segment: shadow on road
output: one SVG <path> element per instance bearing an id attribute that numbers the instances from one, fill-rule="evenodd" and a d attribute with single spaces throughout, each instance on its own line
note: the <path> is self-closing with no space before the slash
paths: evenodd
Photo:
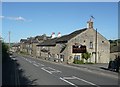
<path id="1" fill-rule="evenodd" d="M 33 81 L 29 80 L 30 75 L 29 77 L 26 77 L 24 74 L 24 70 L 20 68 L 20 66 L 18 62 L 16 61 L 18 60 L 13 60 L 12 58 L 8 58 L 8 60 L 6 62 L 2 63 L 2 87 L 15 86 L 21 85 L 20 86 L 24 85 L 22 86 L 26 85 L 24 86 L 34 85 L 36 80 L 38 79 L 31 80 Z"/>
<path id="2" fill-rule="evenodd" d="M 118 73 L 120 72 L 116 72 L 115 69 L 110 69 L 103 67 L 98 67 L 101 69 L 114 72 Z"/>
<path id="3" fill-rule="evenodd" d="M 104 67 L 100 67 L 100 69 L 106 70 L 110 70 L 109 69 Z"/>

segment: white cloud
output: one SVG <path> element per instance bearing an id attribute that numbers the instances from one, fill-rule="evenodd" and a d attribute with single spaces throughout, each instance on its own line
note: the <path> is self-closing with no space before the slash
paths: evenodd
<path id="1" fill-rule="evenodd" d="M 0 16 L 0 19 L 3 19 L 4 17 L 5 16 Z"/>
<path id="2" fill-rule="evenodd" d="M 15 20 L 20 21 L 18 20 L 22 21 L 25 21 L 26 19 L 20 16 L 15 18 L 17 19 Z"/>
<path id="3" fill-rule="evenodd" d="M 26 21 L 26 19 L 20 16 L 18 17 L 5 17 L 10 20 L 22 21 Z"/>
<path id="4" fill-rule="evenodd" d="M 31 22 L 31 20 L 28 20 L 23 17 L 20 16 L 16 17 L 10 17 L 0 16 L 0 19 L 4 19 L 3 18 L 5 19 L 18 21 L 26 21 Z"/>

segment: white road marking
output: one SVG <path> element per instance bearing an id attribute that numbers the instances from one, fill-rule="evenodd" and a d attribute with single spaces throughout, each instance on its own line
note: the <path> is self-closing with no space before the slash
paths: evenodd
<path id="1" fill-rule="evenodd" d="M 45 66 L 45 65 L 38 63 L 37 64 L 41 66 Z"/>
<path id="2" fill-rule="evenodd" d="M 88 72 L 93 72 L 90 70 L 88 70 Z"/>
<path id="3" fill-rule="evenodd" d="M 35 65 L 37 67 L 38 67 L 40 66 L 34 63 L 32 64 Z"/>
<path id="4" fill-rule="evenodd" d="M 37 62 L 33 61 L 31 62 L 35 63 Z"/>
<path id="5" fill-rule="evenodd" d="M 33 62 L 29 60 L 28 62 L 32 63 Z"/>
<path id="6" fill-rule="evenodd" d="M 57 70 L 53 71 L 51 71 L 49 72 L 55 73 L 60 72 L 61 74 L 61 71 Z"/>
<path id="7" fill-rule="evenodd" d="M 46 65 L 40 64 L 41 66 L 45 66 Z"/>
<path id="8" fill-rule="evenodd" d="M 49 73 L 49 74 L 53 74 L 51 72 L 45 69 L 45 67 L 42 67 L 41 69 Z"/>
<path id="9" fill-rule="evenodd" d="M 60 77 L 60 79 L 66 82 L 71 85 L 76 86 L 74 87 L 79 87 L 77 85 L 73 84 L 73 83 L 66 80 Z"/>
<path id="10" fill-rule="evenodd" d="M 71 77 L 63 77 L 63 79 L 77 79 L 73 76 Z"/>
<path id="11" fill-rule="evenodd" d="M 96 85 L 94 86 L 101 87 L 93 83 L 80 78 L 73 76 L 74 78 L 87 83 L 91 85 Z"/>
<path id="12" fill-rule="evenodd" d="M 69 79 L 67 80 L 71 79 L 69 80 L 76 79 L 82 81 L 91 85 L 93 85 L 97 87 L 101 87 L 93 83 L 80 78 L 73 76 L 71 77 L 65 77 L 61 78 L 60 76 L 60 79 L 68 83 L 77 87 L 76 85 L 69 81 L 66 80 Z"/>
<path id="13" fill-rule="evenodd" d="M 54 68 L 48 67 L 48 69 L 55 70 Z"/>
<path id="14" fill-rule="evenodd" d="M 62 72 L 60 71 L 50 67 L 42 67 L 41 69 L 51 74 L 53 73 Z M 49 69 L 51 70 L 46 70 Z"/>

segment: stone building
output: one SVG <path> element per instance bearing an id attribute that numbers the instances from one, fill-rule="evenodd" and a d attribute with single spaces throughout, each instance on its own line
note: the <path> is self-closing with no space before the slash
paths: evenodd
<path id="1" fill-rule="evenodd" d="M 110 50 L 110 59 L 111 61 L 115 60 L 119 55 L 120 57 L 120 45 L 116 45 L 118 46 L 112 46 Z"/>
<path id="2" fill-rule="evenodd" d="M 93 28 L 93 21 L 91 20 L 87 22 L 88 27 L 86 28 L 77 30 L 67 35 L 66 35 L 59 37 L 54 38 L 47 40 L 42 43 L 41 42 L 38 46 L 37 44 L 37 57 L 43 57 L 51 59 L 53 58 L 55 62 L 56 61 L 58 62 L 61 61 L 67 63 L 73 63 L 74 59 L 82 60 L 82 53 L 88 52 L 91 53 L 91 58 L 89 58 L 88 62 L 99 63 L 107 63 L 109 62 L 110 54 L 110 45 L 109 41 Z"/>
<path id="3" fill-rule="evenodd" d="M 32 56 L 35 57 L 36 57 L 37 53 L 36 55 L 36 48 L 37 50 L 36 45 L 37 45 L 45 40 L 49 39 L 51 37 L 49 37 L 44 34 L 44 35 L 32 37 L 30 37 L 26 39 L 21 39 L 20 42 L 20 51 L 27 54 Z"/>
<path id="4" fill-rule="evenodd" d="M 26 44 L 27 39 L 21 39 L 20 42 L 20 52 L 25 52 Z"/>
<path id="5" fill-rule="evenodd" d="M 11 47 L 12 52 L 20 52 L 20 43 L 15 43 L 12 47 L 12 49 Z"/>

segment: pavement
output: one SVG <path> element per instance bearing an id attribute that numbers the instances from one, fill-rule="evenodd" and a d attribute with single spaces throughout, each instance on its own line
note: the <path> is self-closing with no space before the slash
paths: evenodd
<path id="1" fill-rule="evenodd" d="M 108 63 L 103 63 L 101 64 L 69 64 L 69 65 L 77 67 L 89 69 L 94 71 L 98 71 L 106 73 L 117 74 L 119 73 L 112 71 L 108 69 Z"/>

